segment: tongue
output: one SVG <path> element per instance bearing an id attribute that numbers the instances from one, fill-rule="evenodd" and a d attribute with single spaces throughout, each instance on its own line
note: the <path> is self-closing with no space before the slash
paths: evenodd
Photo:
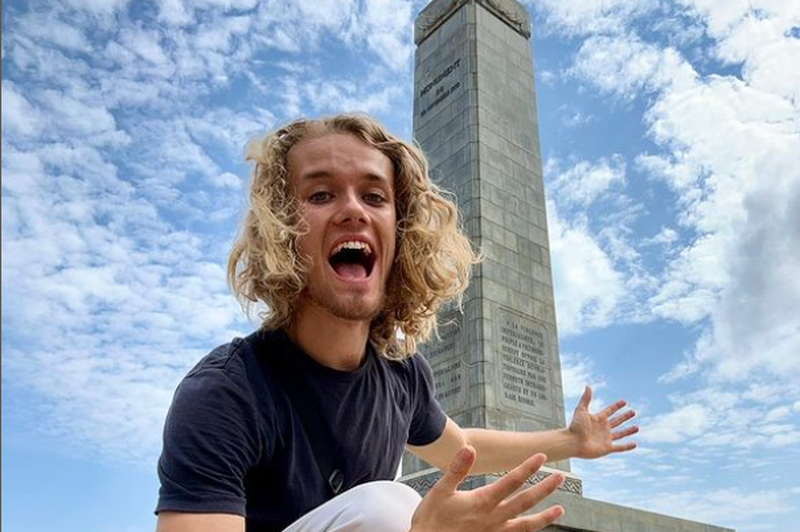
<path id="1" fill-rule="evenodd" d="M 347 279 L 362 279 L 367 277 L 367 272 L 364 265 L 357 263 L 340 263 L 333 266 L 338 275 Z"/>

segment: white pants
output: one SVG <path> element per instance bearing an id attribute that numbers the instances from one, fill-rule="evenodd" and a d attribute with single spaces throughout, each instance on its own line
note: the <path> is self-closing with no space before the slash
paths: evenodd
<path id="1" fill-rule="evenodd" d="M 398 482 L 388 481 L 377 481 L 360 485 L 337 496 L 303 516 L 286 528 L 283 532 L 406 532 L 410 529 L 412 516 L 421 499 L 418 493 L 411 488 Z"/>

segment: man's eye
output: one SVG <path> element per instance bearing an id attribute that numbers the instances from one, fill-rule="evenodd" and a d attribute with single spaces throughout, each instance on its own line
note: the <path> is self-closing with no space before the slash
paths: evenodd
<path id="1" fill-rule="evenodd" d="M 380 194 L 376 193 L 365 194 L 364 199 L 371 204 L 383 204 L 386 200 L 384 196 Z"/>
<path id="2" fill-rule="evenodd" d="M 320 191 L 314 193 L 309 196 L 308 201 L 312 203 L 321 203 L 327 201 L 332 195 L 328 192 L 324 191 Z"/>

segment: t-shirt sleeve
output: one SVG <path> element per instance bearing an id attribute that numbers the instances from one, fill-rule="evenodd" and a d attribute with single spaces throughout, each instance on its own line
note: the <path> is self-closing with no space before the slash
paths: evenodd
<path id="1" fill-rule="evenodd" d="M 414 394 L 412 402 L 414 406 L 413 415 L 409 431 L 408 444 L 416 446 L 423 446 L 432 443 L 438 439 L 443 432 L 447 419 L 446 415 L 435 397 L 433 375 L 430 367 L 424 357 L 416 353 L 409 361 L 411 365 L 414 382 Z"/>
<path id="2" fill-rule="evenodd" d="M 258 413 L 254 399 L 244 375 L 229 372 L 223 367 L 211 367 L 191 372 L 178 387 L 165 423 L 163 451 L 158 464 L 158 472 L 161 484 L 156 512 L 169 511 L 200 513 L 230 513 L 245 516 L 246 500 L 244 481 L 247 472 L 258 460 L 265 439 L 259 432 Z"/>

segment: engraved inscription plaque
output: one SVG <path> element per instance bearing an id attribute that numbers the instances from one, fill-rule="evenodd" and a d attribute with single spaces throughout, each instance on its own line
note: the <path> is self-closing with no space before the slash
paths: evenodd
<path id="1" fill-rule="evenodd" d="M 449 315 L 445 315 L 439 328 L 439 338 L 431 340 L 422 351 L 431 366 L 434 378 L 436 398 L 446 412 L 450 414 L 465 406 L 467 385 L 466 368 L 463 358 L 463 345 L 460 340 L 463 316 L 457 312 Z"/>
<path id="2" fill-rule="evenodd" d="M 443 58 L 444 63 L 438 61 L 433 70 L 426 68 L 417 79 L 418 85 L 417 94 L 415 100 L 415 108 L 419 118 L 423 118 L 440 110 L 467 90 L 468 60 L 463 50 L 457 50 Z"/>
<path id="3" fill-rule="evenodd" d="M 551 396 L 552 366 L 547 348 L 547 333 L 545 327 L 533 320 L 498 308 L 496 321 L 499 355 L 498 367 L 501 386 L 500 398 L 503 405 L 523 412 L 548 418 L 554 415 L 554 402 Z"/>
<path id="4" fill-rule="evenodd" d="M 450 413 L 464 406 L 465 392 L 465 367 L 462 359 L 458 357 L 432 368 L 435 382 L 435 396 L 446 412 Z"/>

